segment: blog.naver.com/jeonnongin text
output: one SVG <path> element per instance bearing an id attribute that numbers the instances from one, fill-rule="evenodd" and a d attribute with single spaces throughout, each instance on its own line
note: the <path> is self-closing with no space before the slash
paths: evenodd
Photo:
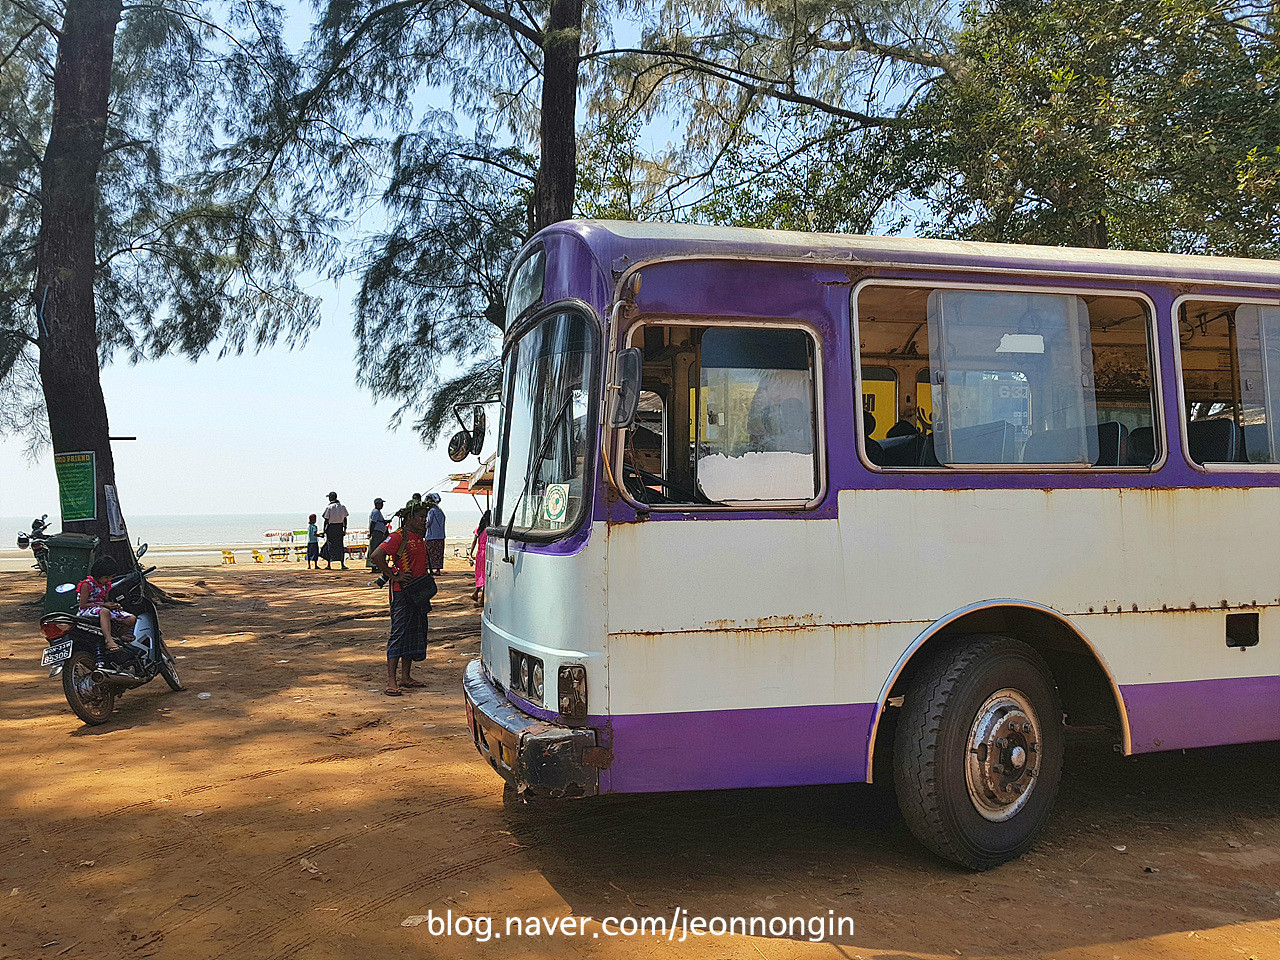
<path id="1" fill-rule="evenodd" d="M 407 927 L 424 926 L 431 937 L 463 937 L 481 943 L 508 938 L 561 937 L 601 938 L 651 936 L 674 942 L 684 942 L 691 938 L 734 936 L 781 937 L 819 942 L 838 936 L 853 936 L 854 919 L 835 915 L 835 911 L 807 916 L 699 916 L 678 907 L 668 916 L 612 916 L 601 918 L 587 917 L 499 916 L 456 914 L 449 910 L 408 917 L 401 924 Z"/>

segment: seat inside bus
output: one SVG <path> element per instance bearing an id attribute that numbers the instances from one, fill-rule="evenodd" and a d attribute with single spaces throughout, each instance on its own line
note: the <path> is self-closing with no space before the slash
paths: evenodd
<path id="1" fill-rule="evenodd" d="M 1071 453 L 1078 444 L 1078 430 L 1050 430 L 1033 434 L 1028 440 L 1023 452 L 1023 462 L 1028 463 L 1044 463 L 1048 464 L 1070 462 Z M 1094 466 L 1118 466 L 1125 462 L 1123 458 L 1126 449 L 1129 431 L 1123 424 L 1113 421 L 1106 421 L 1086 429 L 1088 450 L 1097 452 L 1092 461 Z"/>
<path id="2" fill-rule="evenodd" d="M 1218 463 L 1247 462 L 1244 430 L 1230 418 L 1220 417 L 1212 419 L 1193 421 L 1187 423 L 1188 456 L 1197 463 Z"/>
<path id="3" fill-rule="evenodd" d="M 980 452 L 982 460 L 974 459 L 975 463 L 1015 463 L 1052 465 L 1071 462 L 1068 454 L 1078 443 L 1079 430 L 1052 430 L 1032 434 L 1023 447 L 1020 461 L 1015 455 L 1014 426 L 1005 420 L 961 429 L 954 432 L 968 443 L 967 450 Z M 1145 465 L 1151 463 L 1153 451 L 1150 428 L 1145 428 L 1147 441 L 1131 453 L 1129 430 L 1119 422 L 1107 421 L 1087 430 L 1089 450 L 1098 450 L 1092 465 L 1103 466 Z M 934 448 L 933 434 L 929 433 L 869 441 L 868 458 L 877 466 L 906 467 L 940 467 Z"/>
<path id="4" fill-rule="evenodd" d="M 1152 427 L 1148 426 L 1134 429 L 1129 433 L 1124 463 L 1133 466 L 1150 464 L 1155 459 L 1155 448 L 1154 431 Z"/>

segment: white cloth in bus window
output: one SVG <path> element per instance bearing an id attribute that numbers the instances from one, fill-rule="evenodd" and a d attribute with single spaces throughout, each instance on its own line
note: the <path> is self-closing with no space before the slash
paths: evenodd
<path id="1" fill-rule="evenodd" d="M 740 437 L 745 433 L 745 442 L 722 441 L 697 460 L 697 478 L 704 493 L 713 500 L 807 500 L 815 494 L 813 450 L 814 440 L 811 379 L 807 370 L 745 369 L 703 371 L 708 382 L 732 380 L 739 394 L 754 382 L 755 388 L 745 411 L 745 431 L 732 421 L 743 413 L 732 405 L 722 412 L 708 406 L 708 419 L 716 416 L 722 437 Z"/>

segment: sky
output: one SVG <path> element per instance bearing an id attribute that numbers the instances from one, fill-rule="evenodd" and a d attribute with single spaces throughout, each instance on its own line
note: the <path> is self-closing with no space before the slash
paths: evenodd
<path id="1" fill-rule="evenodd" d="M 367 391 L 355 385 L 356 366 L 350 300 L 356 291 L 356 279 L 339 286 L 322 282 L 311 291 L 323 298 L 322 321 L 305 346 L 291 351 L 281 347 L 219 360 L 213 355 L 196 362 L 174 357 L 140 364 L 114 363 L 103 369 L 102 379 L 112 436 L 137 436 L 138 440 L 113 442 L 119 492 L 126 519 L 131 514 L 226 514 L 278 512 L 319 513 L 332 489 L 357 517 L 370 508 L 375 495 L 398 507 L 415 492 L 450 489 L 454 484 L 441 482 L 450 474 L 476 468 L 477 457 L 455 466 L 446 455 L 447 434 L 436 447 L 425 447 L 407 425 L 394 432 L 386 427 L 394 405 L 375 405 Z M 58 494 L 50 452 L 33 463 L 26 460 L 21 442 L 0 437 L 0 517 L 58 515 Z M 442 506 L 450 516 L 464 517 L 476 507 L 468 495 L 445 496 Z M 481 454 L 487 458 L 495 445 L 491 436 Z M 496 410 L 489 410 L 489 423 L 496 422 Z"/>

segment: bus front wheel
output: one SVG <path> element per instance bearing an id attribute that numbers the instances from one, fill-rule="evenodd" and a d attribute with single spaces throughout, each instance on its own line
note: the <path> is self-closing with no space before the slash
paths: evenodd
<path id="1" fill-rule="evenodd" d="M 985 870 L 1016 858 L 1031 847 L 1047 821 L 1059 784 L 1064 741 L 1062 713 L 1057 688 L 1043 659 L 1027 644 L 1005 637 L 981 635 L 962 638 L 925 664 L 906 693 L 894 741 L 894 782 L 903 816 L 915 836 L 934 853 L 971 869 Z"/>

